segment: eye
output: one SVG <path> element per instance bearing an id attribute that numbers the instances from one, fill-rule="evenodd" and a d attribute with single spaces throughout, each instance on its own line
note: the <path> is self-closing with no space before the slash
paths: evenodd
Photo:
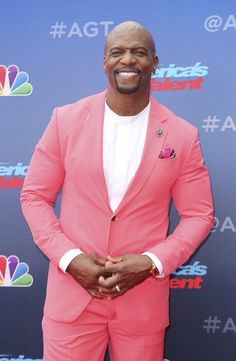
<path id="1" fill-rule="evenodd" d="M 140 50 L 138 49 L 134 51 L 134 54 L 140 57 L 146 56 L 146 52 L 144 50 Z"/>
<path id="2" fill-rule="evenodd" d="M 110 54 L 110 56 L 115 57 L 117 57 L 121 55 L 121 51 L 119 50 L 113 50 Z"/>

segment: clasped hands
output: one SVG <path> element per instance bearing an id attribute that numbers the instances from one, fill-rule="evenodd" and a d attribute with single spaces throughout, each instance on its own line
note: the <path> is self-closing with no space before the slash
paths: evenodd
<path id="1" fill-rule="evenodd" d="M 100 299 L 108 298 L 109 299 L 113 299 L 123 294 L 136 285 L 140 283 L 150 276 L 150 270 L 152 266 L 152 261 L 148 256 L 144 255 L 128 254 L 117 257 L 106 256 L 108 257 L 106 258 L 101 257 L 94 253 L 87 253 L 89 254 L 82 253 L 74 258 L 67 268 L 67 272 L 93 297 Z"/>

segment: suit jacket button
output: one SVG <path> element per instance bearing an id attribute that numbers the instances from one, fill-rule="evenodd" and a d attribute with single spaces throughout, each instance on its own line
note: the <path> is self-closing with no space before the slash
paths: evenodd
<path id="1" fill-rule="evenodd" d="M 111 219 L 111 221 L 113 221 L 117 220 L 117 216 L 115 214 Z"/>

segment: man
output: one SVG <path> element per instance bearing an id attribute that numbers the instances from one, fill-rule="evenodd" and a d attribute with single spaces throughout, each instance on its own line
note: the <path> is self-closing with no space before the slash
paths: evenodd
<path id="1" fill-rule="evenodd" d="M 149 32 L 136 22 L 128 21 L 116 26 L 105 41 L 104 69 L 108 78 L 108 89 L 104 92 L 56 109 L 44 134 L 36 147 L 25 181 L 21 197 L 24 214 L 32 231 L 35 242 L 50 261 L 47 291 L 43 322 L 44 344 L 44 361 L 102 361 L 108 343 L 112 361 L 130 360 L 162 361 L 165 329 L 168 324 L 169 275 L 179 266 L 184 263 L 208 234 L 213 224 L 213 209 L 208 174 L 203 162 L 196 129 L 150 97 L 150 79 L 158 64 L 153 38 Z M 180 216 L 180 221 L 173 233 L 167 236 L 169 208 L 172 198 Z M 60 219 L 56 218 L 53 208 L 57 192 L 62 189 Z"/>

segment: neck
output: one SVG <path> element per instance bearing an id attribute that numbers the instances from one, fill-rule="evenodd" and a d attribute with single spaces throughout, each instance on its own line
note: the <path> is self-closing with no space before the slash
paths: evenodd
<path id="1" fill-rule="evenodd" d="M 148 105 L 150 96 L 150 91 L 140 93 L 140 95 L 138 91 L 136 93 L 128 94 L 123 94 L 119 92 L 112 89 L 108 88 L 107 97 L 107 103 L 111 110 L 115 112 L 117 114 L 123 116 L 135 115 L 139 113 Z"/>

